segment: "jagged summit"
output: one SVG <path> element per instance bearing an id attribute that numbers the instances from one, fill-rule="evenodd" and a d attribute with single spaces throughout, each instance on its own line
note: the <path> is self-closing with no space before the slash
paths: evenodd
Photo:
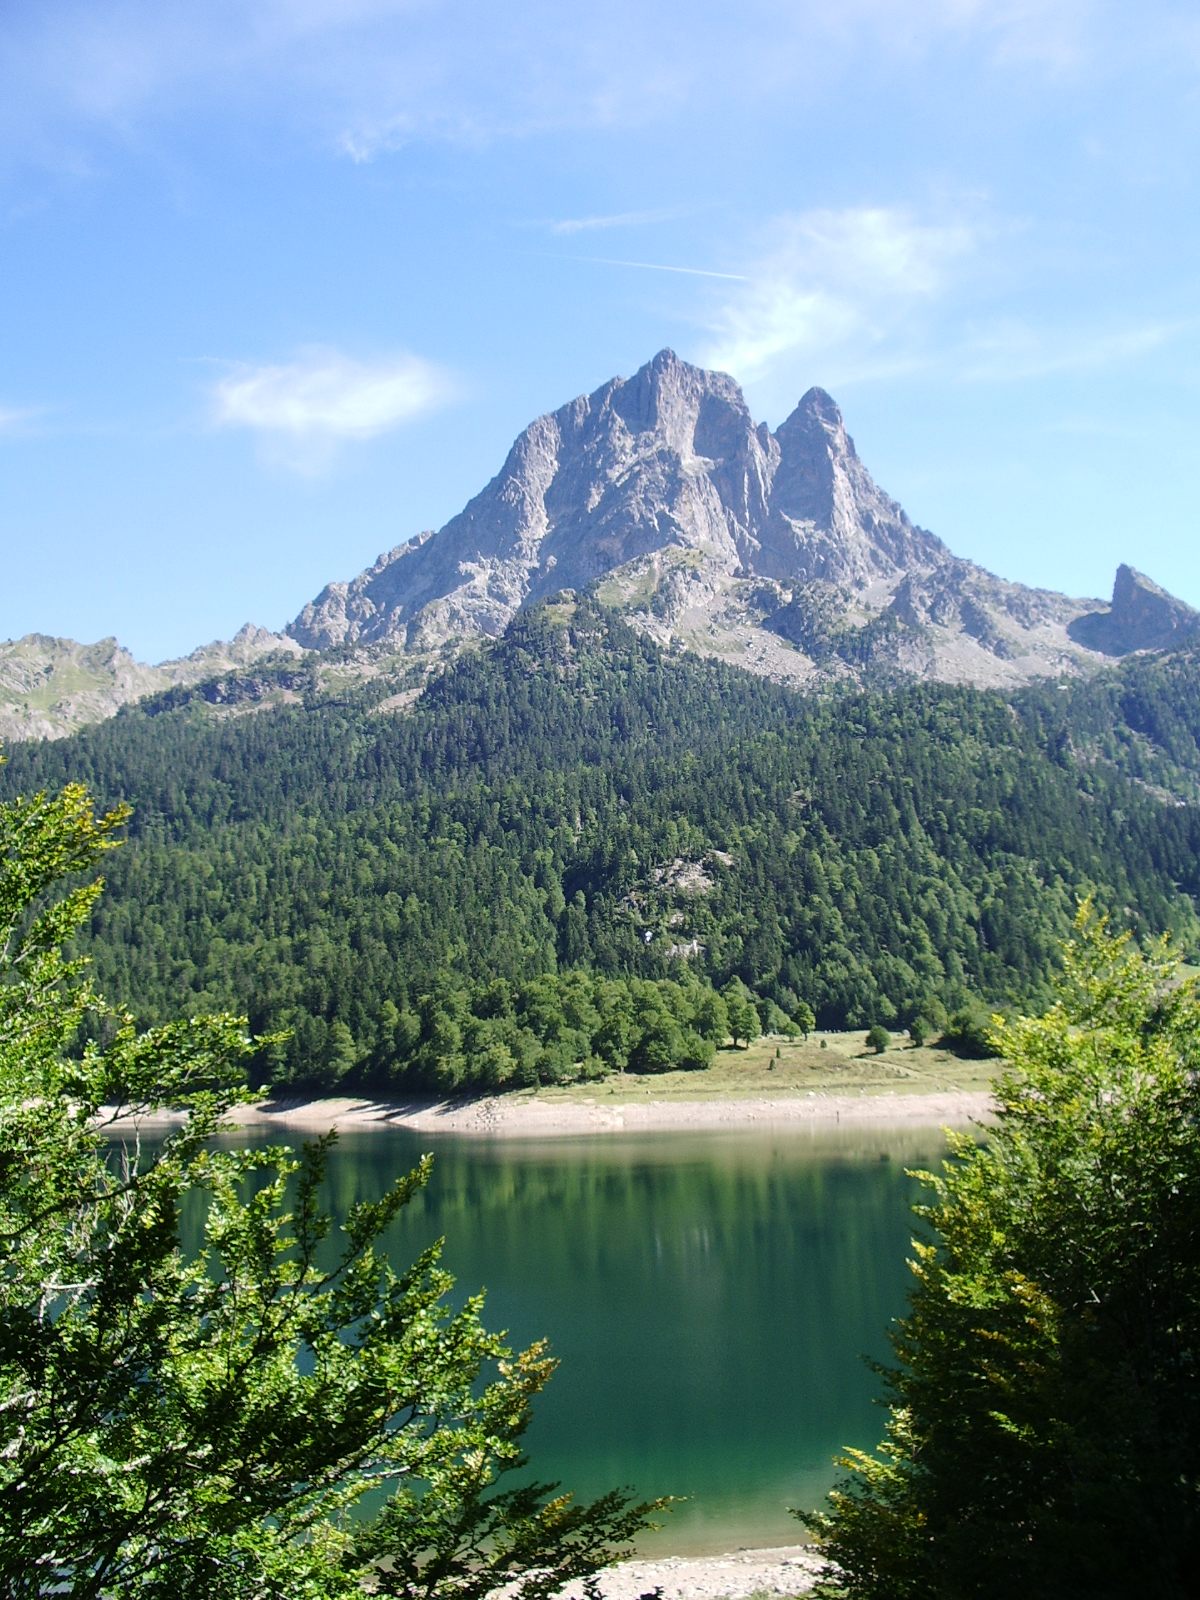
<path id="1" fill-rule="evenodd" d="M 781 434 L 797 419 L 802 423 L 810 419 L 817 421 L 832 430 L 844 430 L 843 414 L 834 399 L 822 388 L 815 386 L 809 388 L 801 398 L 792 414 L 778 430 Z"/>
<path id="2" fill-rule="evenodd" d="M 810 389 L 777 434 L 754 422 L 738 384 L 727 375 L 697 368 L 665 349 L 628 379 L 616 378 L 532 423 L 516 440 L 499 474 L 458 516 L 421 545 L 399 547 L 349 584 L 331 584 L 289 627 L 290 636 L 310 647 L 386 639 L 427 646 L 461 633 L 497 634 L 520 605 L 563 587 L 581 588 L 612 575 L 617 585 L 671 579 L 671 592 L 661 596 L 657 620 L 711 604 L 735 582 L 760 577 L 781 583 L 816 580 L 861 589 L 880 578 L 895 578 L 915 559 L 927 564 L 946 555 L 938 540 L 913 528 L 899 506 L 878 490 L 858 458 L 835 403 L 823 390 Z M 639 569 L 647 563 L 660 569 L 648 576 Z"/>
<path id="3" fill-rule="evenodd" d="M 877 486 L 858 455 L 835 400 L 821 387 L 809 388 L 777 431 L 755 421 L 734 378 L 692 365 L 665 348 L 630 377 L 611 380 L 536 420 L 518 436 L 497 476 L 440 530 L 392 550 L 352 582 L 330 584 L 289 626 L 290 637 L 309 649 L 372 641 L 421 651 L 500 633 L 519 607 L 560 590 L 593 587 L 658 639 L 733 658 L 752 670 L 798 682 L 817 676 L 909 674 L 985 685 L 1086 668 L 1153 632 L 1166 639 L 1187 621 L 1154 612 L 1144 586 L 1111 608 L 1005 582 L 954 555 L 936 536 L 913 524 L 900 505 Z"/>
<path id="4" fill-rule="evenodd" d="M 53 737 L 154 689 L 193 682 L 273 657 L 359 644 L 420 657 L 416 667 L 477 637 L 497 637 L 523 605 L 565 590 L 595 588 L 601 598 L 662 643 L 679 643 L 776 679 L 800 683 L 846 677 L 886 681 L 909 676 L 997 686 L 1090 669 L 1133 651 L 1200 643 L 1200 615 L 1127 565 L 1118 570 L 1111 606 L 1009 583 L 956 556 L 875 483 L 856 450 L 836 401 L 822 388 L 810 387 L 776 430 L 754 421 L 738 384 L 728 374 L 701 369 L 664 348 L 629 378 L 616 377 L 532 422 L 515 440 L 498 474 L 442 529 L 413 534 L 352 580 L 329 583 L 280 636 L 247 626 L 231 643 L 206 646 L 183 661 L 142 668 L 110 641 L 87 647 L 35 636 L 0 647 L 0 737 Z"/>

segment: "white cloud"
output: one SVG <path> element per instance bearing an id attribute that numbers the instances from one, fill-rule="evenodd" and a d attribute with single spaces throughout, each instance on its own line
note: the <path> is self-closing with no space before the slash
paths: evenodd
<path id="1" fill-rule="evenodd" d="M 915 308 L 937 301 L 951 287 L 958 272 L 976 250 L 984 232 L 978 224 L 961 219 L 924 221 L 902 208 L 860 207 L 837 210 L 818 210 L 777 220 L 759 259 L 746 270 L 747 286 L 710 310 L 706 363 L 751 379 L 783 356 L 854 356 L 887 345 L 906 329 Z"/>
<path id="2" fill-rule="evenodd" d="M 331 440 L 367 439 L 385 433 L 448 401 L 454 388 L 446 372 L 419 357 L 404 354 L 373 362 L 358 362 L 330 349 L 313 349 L 289 364 L 254 366 L 238 364 L 213 390 L 216 421 L 222 425 L 239 426 L 266 433 Z"/>

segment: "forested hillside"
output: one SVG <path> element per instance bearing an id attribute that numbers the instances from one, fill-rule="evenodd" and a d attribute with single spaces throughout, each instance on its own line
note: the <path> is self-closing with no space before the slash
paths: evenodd
<path id="1" fill-rule="evenodd" d="M 538 1081 L 625 1065 L 651 1071 L 676 1059 L 702 1065 L 744 1004 L 743 983 L 760 998 L 759 1017 L 773 1026 L 811 1006 L 822 1026 L 906 1025 L 921 1014 L 936 1021 L 974 995 L 993 1003 L 1037 1004 L 1079 895 L 1092 889 L 1123 924 L 1178 933 L 1189 951 L 1200 941 L 1200 811 L 1177 797 L 1197 792 L 1200 671 L 1190 657 L 1138 660 L 1089 683 L 1000 694 L 932 685 L 810 699 L 719 664 L 661 650 L 587 602 L 550 604 L 519 615 L 500 643 L 462 658 L 403 713 L 379 707 L 390 691 L 384 680 L 346 697 L 215 720 L 199 701 L 136 708 L 60 744 L 13 746 L 0 783 L 8 794 L 80 779 L 105 803 L 133 803 L 128 845 L 113 855 L 87 943 L 101 986 L 149 1020 L 191 1007 L 246 1010 L 256 1030 L 290 1028 L 292 1037 L 261 1070 L 283 1081 L 403 1089 Z"/>

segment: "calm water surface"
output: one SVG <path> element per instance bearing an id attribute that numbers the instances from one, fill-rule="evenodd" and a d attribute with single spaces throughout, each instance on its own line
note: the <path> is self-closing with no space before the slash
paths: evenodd
<path id="1" fill-rule="evenodd" d="M 616 1136 L 534 1142 L 437 1139 L 432 1183 L 399 1220 L 386 1241 L 397 1266 L 439 1235 L 447 1238 L 444 1259 L 463 1293 L 486 1287 L 488 1326 L 507 1329 L 515 1345 L 546 1335 L 562 1365 L 540 1400 L 527 1440 L 536 1473 L 588 1498 L 622 1483 L 642 1494 L 689 1497 L 642 1546 L 661 1555 L 793 1542 L 802 1534 L 787 1508 L 818 1505 L 833 1480 L 832 1456 L 845 1445 L 872 1446 L 880 1435 L 879 1382 L 863 1359 L 887 1357 L 886 1326 L 904 1308 L 914 1186 L 903 1168 L 937 1163 L 943 1146 L 937 1130 L 788 1131 Z M 341 1215 L 355 1198 L 376 1196 L 432 1142 L 427 1137 L 375 1129 L 344 1133 L 329 1164 L 330 1205 Z"/>

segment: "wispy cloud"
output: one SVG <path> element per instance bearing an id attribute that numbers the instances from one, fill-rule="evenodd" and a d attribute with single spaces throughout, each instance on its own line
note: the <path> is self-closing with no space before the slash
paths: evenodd
<path id="1" fill-rule="evenodd" d="M 919 305 L 936 301 L 952 285 L 955 275 L 978 248 L 983 232 L 980 224 L 961 218 L 924 220 L 903 208 L 860 207 L 837 210 L 817 210 L 776 220 L 759 257 L 744 274 L 745 288 L 709 309 L 706 362 L 747 378 L 756 376 L 782 357 L 864 353 L 865 349 L 886 346 Z"/>
<path id="2" fill-rule="evenodd" d="M 26 433 L 37 419 L 44 415 L 44 407 L 13 407 L 0 404 L 0 436 L 13 436 Z"/>
<path id="3" fill-rule="evenodd" d="M 8 63 L 26 90 L 0 108 L 6 135 L 43 153 L 73 147 L 81 130 L 103 128 L 121 137 L 136 125 L 209 105 L 233 115 L 250 109 L 309 139 L 315 127 L 354 161 L 366 161 L 420 139 L 480 141 L 567 128 L 629 129 L 772 97 L 836 95 L 872 61 L 899 73 L 942 47 L 1004 71 L 1050 68 L 1055 75 L 1100 53 L 1112 57 L 1126 37 L 1105 0 L 847 0 L 834 9 L 808 0 L 750 0 L 746 18 L 711 0 L 698 0 L 689 26 L 681 29 L 677 7 L 655 0 L 614 0 L 599 13 L 565 9 L 555 0 L 528 0 L 519 8 L 489 8 L 458 0 L 175 0 L 59 0 L 53 7 L 17 6 L 5 32 Z"/>
<path id="4" fill-rule="evenodd" d="M 1128 364 L 1200 333 L 1200 320 L 1145 321 L 1121 328 L 1046 329 L 1014 317 L 967 333 L 954 365 L 959 377 L 970 382 L 1020 382 L 1065 374 L 1104 370 Z"/>
<path id="5" fill-rule="evenodd" d="M 551 234 L 568 236 L 581 233 L 650 225 L 676 219 L 680 214 L 677 208 L 656 209 L 563 219 L 550 222 L 548 228 Z"/>
<path id="6" fill-rule="evenodd" d="M 954 384 L 1021 384 L 1092 372 L 1129 370 L 1200 339 L 1200 318 L 1145 315 L 1133 307 L 1124 318 L 1110 308 L 1100 317 L 1039 313 L 1025 286 L 1030 274 L 1044 268 L 1048 250 L 1025 222 L 1005 221 L 968 202 L 955 213 L 920 214 L 908 207 L 868 207 L 817 211 L 776 219 L 747 268 L 742 285 L 726 292 L 714 291 L 698 316 L 706 332 L 696 358 L 746 381 L 789 381 L 798 367 L 830 384 L 885 380 L 922 371 Z"/>
<path id="7" fill-rule="evenodd" d="M 970 48 L 980 59 L 1000 68 L 1034 70 L 1054 78 L 1086 65 L 1101 46 L 1107 30 L 1113 26 L 1105 0 L 914 0 L 908 5 L 897 5 L 894 0 L 845 0 L 836 8 L 823 8 L 805 18 L 809 27 L 824 35 L 832 48 L 840 44 L 860 51 L 869 42 L 897 62 L 911 62 L 945 45 Z"/>
<path id="8" fill-rule="evenodd" d="M 272 457 L 300 470 L 319 470 L 328 464 L 336 447 L 348 441 L 368 440 L 390 431 L 448 402 L 456 389 L 449 375 L 436 365 L 408 353 L 372 361 L 358 361 L 328 348 L 306 349 L 292 362 L 266 365 L 235 364 L 212 388 L 213 418 L 218 425 L 250 429 L 268 442 Z"/>
<path id="9" fill-rule="evenodd" d="M 1038 66 L 1057 76 L 1084 68 L 1093 53 L 1101 23 L 1101 5 L 1095 0 L 943 0 L 948 24 L 968 28 L 982 37 L 998 66 Z"/>

